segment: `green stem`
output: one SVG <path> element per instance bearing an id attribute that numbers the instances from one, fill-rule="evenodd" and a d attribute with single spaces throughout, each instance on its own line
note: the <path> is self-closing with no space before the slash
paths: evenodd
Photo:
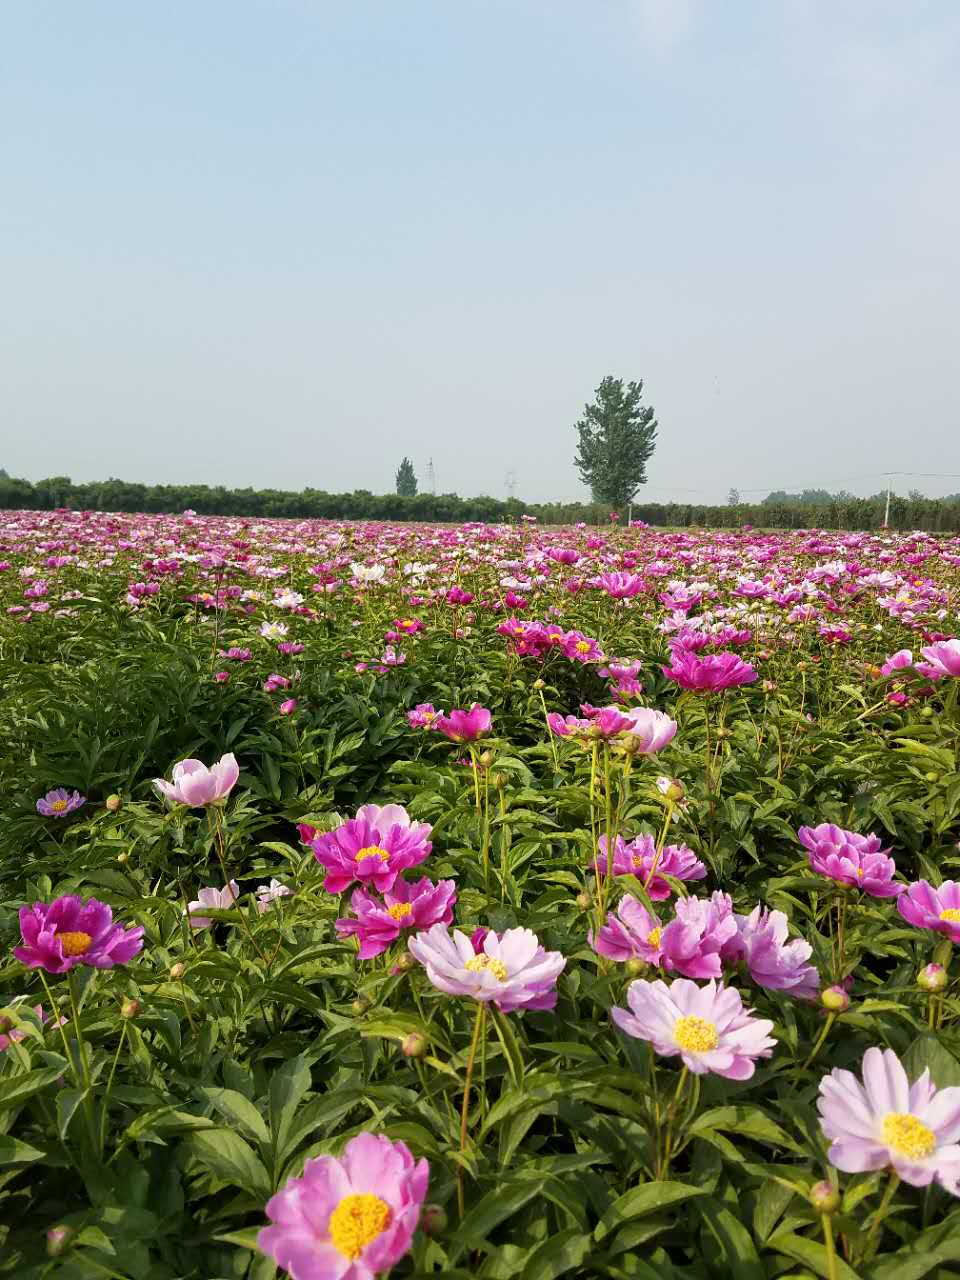
<path id="1" fill-rule="evenodd" d="M 108 1116 L 108 1106 L 113 1083 L 119 1060 L 120 1054 L 124 1044 L 127 1023 L 125 1018 L 121 1021 L 121 1033 L 107 1083 L 105 1094 L 101 1106 L 101 1121 L 99 1133 L 99 1152 L 102 1160 L 104 1151 Z"/>
<path id="2" fill-rule="evenodd" d="M 823 1027 L 808 1057 L 803 1065 L 802 1070 L 806 1070 L 813 1062 L 820 1050 L 828 1035 L 837 1015 L 835 1013 L 829 1012 Z"/>
<path id="3" fill-rule="evenodd" d="M 838 1280 L 837 1259 L 831 1217 L 827 1214 L 822 1214 L 821 1221 L 825 1250 L 827 1257 L 827 1280 Z"/>
<path id="4" fill-rule="evenodd" d="M 551 747 L 553 758 L 555 774 L 559 774 L 559 762 L 555 736 L 549 726 L 548 714 L 544 696 L 543 689 L 539 688 L 538 693 L 542 708 L 548 737 Z"/>
<path id="5" fill-rule="evenodd" d="M 891 1171 L 890 1178 L 881 1203 L 876 1212 L 864 1246 L 864 1250 L 861 1261 L 865 1263 L 871 1260 L 879 1243 L 879 1231 L 900 1181 L 899 1176 Z"/>
<path id="6" fill-rule="evenodd" d="M 486 1005 L 482 1000 L 478 1005 L 472 1040 L 467 1061 L 463 1101 L 461 1110 L 460 1147 L 461 1156 L 466 1153 L 469 1113 L 469 1105 L 473 1071 L 480 1038 L 485 1023 Z M 460 1218 L 464 1216 L 464 1189 L 463 1184 L 464 1174 L 462 1163 L 458 1168 L 458 1203 Z"/>

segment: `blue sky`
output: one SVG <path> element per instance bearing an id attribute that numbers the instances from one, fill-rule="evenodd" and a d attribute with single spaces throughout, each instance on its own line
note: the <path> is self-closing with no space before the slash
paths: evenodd
<path id="1" fill-rule="evenodd" d="M 645 497 L 723 499 L 731 485 L 747 492 L 811 485 L 874 492 L 888 469 L 935 473 L 899 484 L 939 494 L 960 489 L 960 398 L 956 382 L 960 83 L 960 7 L 951 0 L 508 0 L 243 0 L 145 5 L 96 0 L 70 5 L 32 0 L 0 15 L 0 287 L 0 465 L 16 475 L 388 490 L 401 455 L 410 454 L 422 479 L 432 456 L 440 490 L 503 495 L 508 470 L 527 499 L 578 498 L 573 421 L 605 373 L 642 379 L 661 424 Z"/>

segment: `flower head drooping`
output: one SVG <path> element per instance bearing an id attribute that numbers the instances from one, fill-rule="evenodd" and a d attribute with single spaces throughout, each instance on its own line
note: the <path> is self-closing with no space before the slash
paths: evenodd
<path id="1" fill-rule="evenodd" d="M 615 913 L 609 913 L 605 924 L 591 942 L 598 954 L 621 963 L 631 959 L 638 959 L 652 965 L 660 965 L 662 953 L 661 948 L 662 927 L 660 921 L 653 915 L 635 898 L 628 896 L 621 900 Z"/>
<path id="2" fill-rule="evenodd" d="M 920 880 L 908 886 L 897 902 L 898 911 L 903 918 L 916 927 L 927 929 L 943 934 L 956 944 L 960 944 L 960 881 L 945 881 L 936 889 L 925 880 Z"/>
<path id="3" fill-rule="evenodd" d="M 187 913 L 190 926 L 195 930 L 207 928 L 213 923 L 213 919 L 194 912 L 204 908 L 219 910 L 229 910 L 234 906 L 239 896 L 239 888 L 236 880 L 232 880 L 221 889 L 207 887 L 200 890 L 197 899 L 188 904 Z"/>
<path id="4" fill-rule="evenodd" d="M 801 827 L 798 833 L 800 841 L 808 851 L 809 862 L 812 870 L 840 884 L 859 888 L 874 897 L 892 897 L 903 893 L 905 886 L 894 882 L 895 863 L 881 847 L 881 839 L 876 836 L 866 836 L 840 828 L 831 823 L 823 823 L 815 827 Z"/>
<path id="5" fill-rule="evenodd" d="M 36 809 L 43 816 L 47 817 L 64 818 L 76 811 L 86 803 L 86 798 L 78 791 L 70 792 L 63 788 L 58 788 L 47 792 L 45 796 L 37 800 Z"/>
<path id="6" fill-rule="evenodd" d="M 424 965 L 431 983 L 445 994 L 468 997 L 484 1002 L 493 1002 L 503 1013 L 521 1009 L 548 1010 L 554 1008 L 557 999 L 556 980 L 566 964 L 562 953 L 546 951 L 532 931 L 522 928 L 509 929 L 499 936 L 491 930 L 484 937 L 481 950 L 476 951 L 470 939 L 457 929 L 451 935 L 443 924 L 437 924 L 408 942 L 410 953 Z"/>
<path id="7" fill-rule="evenodd" d="M 257 1244 L 296 1280 L 370 1280 L 388 1271 L 409 1251 L 427 1189 L 430 1169 L 426 1158 L 416 1162 L 404 1142 L 393 1142 L 385 1136 L 361 1132 L 346 1145 L 342 1157 L 323 1156 L 306 1160 L 302 1176 L 289 1179 L 285 1186 L 268 1201 L 265 1211 L 272 1224 L 259 1232 Z"/>
<path id="8" fill-rule="evenodd" d="M 707 877 L 706 867 L 686 845 L 669 845 L 663 848 L 658 860 L 655 841 L 652 836 L 643 835 L 628 843 L 617 837 L 614 850 L 613 875 L 633 875 L 643 883 L 652 901 L 668 900 L 673 891 L 665 875 L 683 881 L 699 880 Z M 594 869 L 604 876 L 607 868 L 607 843 L 605 835 L 599 838 L 599 855 L 594 864 Z"/>
<path id="9" fill-rule="evenodd" d="M 756 670 L 733 653 L 726 652 L 699 657 L 696 653 L 686 649 L 677 648 L 672 651 L 672 665 L 662 667 L 665 674 L 683 689 L 704 693 L 710 693 L 754 682 L 758 677 Z"/>
<path id="10" fill-rule="evenodd" d="M 356 936 L 361 940 L 357 958 L 365 961 L 382 953 L 407 929 L 425 930 L 438 922 L 448 926 L 453 920 L 453 906 L 456 901 L 456 885 L 452 879 L 433 884 L 427 877 L 417 882 L 412 883 L 397 879 L 392 889 L 379 899 L 362 887 L 355 890 L 351 899 L 351 907 L 358 918 L 337 920 L 334 925 L 339 938 Z"/>
<path id="11" fill-rule="evenodd" d="M 684 1065 L 695 1074 L 713 1073 L 735 1080 L 746 1080 L 753 1077 L 756 1059 L 770 1057 L 776 1042 L 768 1035 L 773 1027 L 772 1021 L 756 1018 L 752 1010 L 743 1006 L 739 992 L 711 981 L 701 986 L 683 977 L 672 982 L 636 980 L 627 989 L 628 1010 L 614 1006 L 612 1016 L 617 1026 L 628 1035 L 650 1042 L 660 1056 L 681 1056 Z"/>
<path id="12" fill-rule="evenodd" d="M 224 801 L 238 781 L 239 767 L 233 753 L 227 753 L 215 764 L 209 768 L 197 759 L 186 759 L 175 764 L 172 771 L 173 783 L 168 782 L 164 779 L 154 779 L 154 786 L 159 793 L 174 803 L 194 807 L 204 807 Z"/>
<path id="13" fill-rule="evenodd" d="M 310 845 L 318 862 L 328 869 L 323 886 L 328 893 L 340 893 L 358 880 L 382 893 L 390 891 L 400 872 L 425 860 L 433 847 L 430 841 L 431 825 L 413 822 L 402 806 L 392 804 L 384 806 L 369 804 L 359 809 L 355 818 L 347 821 L 332 832 L 305 836 L 305 843 Z"/>
<path id="14" fill-rule="evenodd" d="M 823 1133 L 832 1142 L 827 1156 L 835 1167 L 847 1172 L 868 1172 L 891 1167 L 900 1178 L 914 1186 L 927 1186 L 935 1179 L 955 1195 L 960 1195 L 960 1087 L 936 1088 L 927 1069 L 912 1085 L 895 1051 L 871 1046 L 862 1058 L 862 1084 L 852 1072 L 836 1068 L 821 1079 L 818 1105 Z"/>
<path id="15" fill-rule="evenodd" d="M 80 964 L 98 968 L 108 968 L 127 963 L 142 950 L 144 928 L 139 926 L 129 929 L 114 923 L 110 907 L 96 899 L 85 900 L 75 895 L 64 895 L 49 904 L 38 903 L 20 909 L 19 916 L 22 938 L 21 945 L 13 948 L 13 953 L 27 968 L 41 968 L 50 973 L 64 973 Z"/>

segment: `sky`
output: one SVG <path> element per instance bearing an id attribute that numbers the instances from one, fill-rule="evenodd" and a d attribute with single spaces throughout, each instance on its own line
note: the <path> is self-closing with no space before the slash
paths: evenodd
<path id="1" fill-rule="evenodd" d="M 576 418 L 605 374 L 641 380 L 660 429 L 641 500 L 715 501 L 807 486 L 876 493 L 887 471 L 922 473 L 893 483 L 936 495 L 960 491 L 960 381 L 957 377 L 960 168 L 960 7 L 955 0 L 169 0 L 151 6 L 122 0 L 31 0 L 0 12 L 0 467 L 14 475 L 387 492 L 406 453 L 425 488 L 431 457 L 438 491 L 507 496 L 510 482 L 523 500 L 575 500 L 587 494 L 573 466 Z"/>

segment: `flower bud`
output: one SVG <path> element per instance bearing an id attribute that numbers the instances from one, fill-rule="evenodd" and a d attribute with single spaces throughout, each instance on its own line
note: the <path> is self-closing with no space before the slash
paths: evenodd
<path id="1" fill-rule="evenodd" d="M 777 687 L 776 683 L 768 679 L 762 680 L 762 690 L 766 693 L 772 693 L 776 691 Z"/>
<path id="2" fill-rule="evenodd" d="M 823 1215 L 828 1215 L 834 1213 L 840 1205 L 840 1197 L 838 1191 L 829 1181 L 824 1180 L 817 1182 L 809 1191 L 809 1201 L 814 1210 Z"/>
<path id="3" fill-rule="evenodd" d="M 351 1010 L 355 1015 L 359 1016 L 367 1012 L 370 1007 L 370 1000 L 364 996 L 359 996 L 351 1003 Z"/>
<path id="4" fill-rule="evenodd" d="M 495 756 L 493 751 L 488 749 L 481 754 L 479 758 L 479 763 L 484 769 L 488 769 L 493 764 Z"/>
<path id="5" fill-rule="evenodd" d="M 592 897 L 588 892 L 584 891 L 577 895 L 576 899 L 576 903 L 579 909 L 583 911 L 589 910 L 592 905 Z"/>
<path id="6" fill-rule="evenodd" d="M 48 1230 L 46 1234 L 46 1250 L 49 1257 L 56 1257 L 62 1254 L 74 1232 L 72 1227 L 64 1226 L 56 1226 Z"/>
<path id="7" fill-rule="evenodd" d="M 647 963 L 640 957 L 633 956 L 628 959 L 625 964 L 626 973 L 632 978 L 640 977 L 645 972 L 648 967 Z"/>
<path id="8" fill-rule="evenodd" d="M 683 785 L 679 780 L 662 776 L 657 778 L 656 785 L 659 792 L 668 800 L 675 803 L 683 799 L 685 792 Z"/>
<path id="9" fill-rule="evenodd" d="M 938 963 L 931 963 L 921 969 L 917 976 L 917 984 L 923 991 L 934 992 L 941 991 L 947 985 L 948 977 L 946 969 Z"/>
<path id="10" fill-rule="evenodd" d="M 490 780 L 495 789 L 502 790 L 507 786 L 507 777 L 501 773 L 492 774 Z"/>
<path id="11" fill-rule="evenodd" d="M 125 851 L 117 855 L 116 861 L 120 864 L 123 865 L 127 863 L 129 859 L 129 853 Z"/>
<path id="12" fill-rule="evenodd" d="M 539 678 L 533 682 L 534 689 L 541 690 L 545 687 L 545 680 Z"/>
<path id="13" fill-rule="evenodd" d="M 850 1007 L 850 998 L 846 990 L 842 986 L 834 985 L 822 990 L 820 998 L 822 1006 L 831 1013 L 843 1013 Z"/>
<path id="14" fill-rule="evenodd" d="M 924 774 L 924 780 L 929 783 L 933 784 L 939 781 L 940 776 L 938 773 L 930 771 Z"/>
<path id="15" fill-rule="evenodd" d="M 417 962 L 410 952 L 402 952 L 397 958 L 394 966 L 398 972 L 402 973 L 407 972 L 416 967 Z"/>
<path id="16" fill-rule="evenodd" d="M 417 1032 L 411 1032 L 404 1039 L 401 1046 L 404 1057 L 421 1059 L 426 1054 L 428 1047 L 427 1039 L 421 1034 Z"/>
<path id="17" fill-rule="evenodd" d="M 721 740 L 729 739 L 732 735 L 732 731 L 725 727 L 720 727 L 716 729 L 715 734 L 716 739 Z"/>
<path id="18" fill-rule="evenodd" d="M 421 1228 L 426 1236 L 431 1237 L 441 1234 L 446 1230 L 448 1223 L 448 1215 L 441 1205 L 433 1204 L 428 1204 L 423 1207 L 421 1218 Z"/>
<path id="19" fill-rule="evenodd" d="M 121 1007 L 121 1016 L 128 1020 L 136 1018 L 139 1014 L 142 1007 L 140 1001 L 132 998 L 128 998 L 123 1001 Z"/>
<path id="20" fill-rule="evenodd" d="M 920 712 L 921 717 L 927 719 L 934 717 L 934 709 L 929 706 L 924 706 Z"/>
<path id="21" fill-rule="evenodd" d="M 169 976 L 171 980 L 178 981 L 182 979 L 186 971 L 186 966 L 181 962 L 177 962 L 169 969 Z"/>
<path id="22" fill-rule="evenodd" d="M 122 804 L 122 800 L 120 795 L 114 793 L 108 796 L 105 801 L 105 807 L 109 812 L 114 813 L 119 811 Z"/>

